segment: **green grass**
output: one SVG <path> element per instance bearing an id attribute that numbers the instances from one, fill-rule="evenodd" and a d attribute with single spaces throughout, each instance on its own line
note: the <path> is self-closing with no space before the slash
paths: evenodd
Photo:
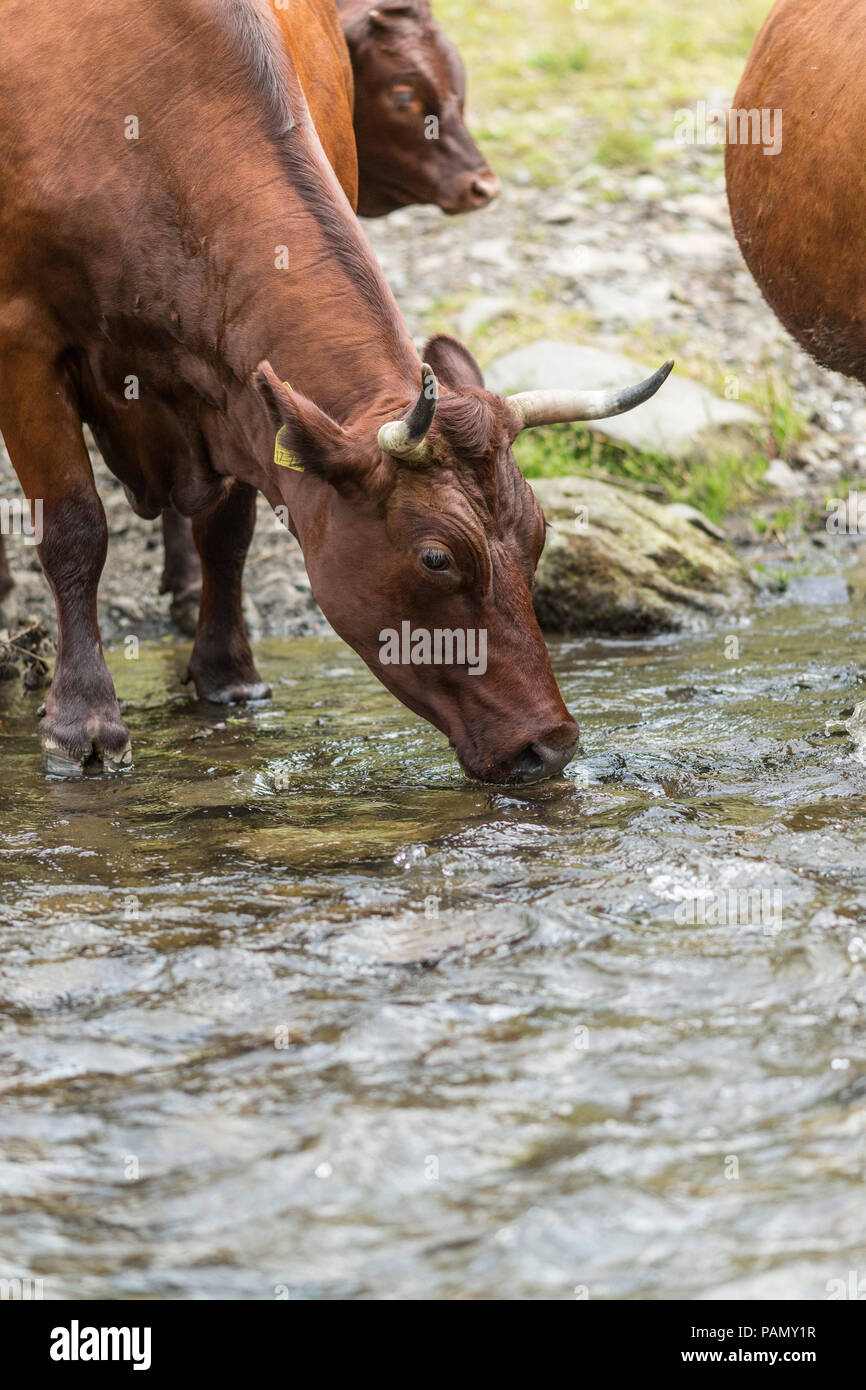
<path id="1" fill-rule="evenodd" d="M 718 449 L 703 457 L 690 456 L 687 460 L 677 460 L 660 453 L 644 453 L 615 443 L 577 425 L 535 430 L 520 437 L 515 447 L 515 455 L 525 476 L 530 479 L 589 473 L 608 476 L 640 487 L 656 500 L 669 502 L 682 501 L 696 507 L 719 525 L 732 511 L 753 499 L 767 465 L 765 455 L 756 450 Z"/>
<path id="2" fill-rule="evenodd" d="M 491 160 L 505 175 L 522 165 L 540 183 L 554 185 L 592 159 L 616 150 L 622 167 L 643 168 L 650 159 L 665 157 L 654 148 L 672 138 L 675 112 L 714 92 L 734 92 L 753 38 L 770 9 L 770 0 L 728 0 L 722 5 L 700 5 L 688 0 L 593 0 L 583 9 L 566 0 L 493 0 L 470 6 L 463 0 L 435 0 L 435 11 L 444 28 L 458 42 L 468 69 L 470 120 L 477 137 L 484 140 Z"/>

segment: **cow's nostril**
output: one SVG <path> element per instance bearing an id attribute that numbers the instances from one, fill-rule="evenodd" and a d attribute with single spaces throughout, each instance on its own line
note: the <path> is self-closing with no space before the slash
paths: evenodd
<path id="1" fill-rule="evenodd" d="M 498 196 L 501 189 L 501 184 L 498 176 L 491 172 L 474 176 L 471 183 L 471 191 L 475 199 L 482 203 L 488 203 Z"/>
<path id="2" fill-rule="evenodd" d="M 532 783 L 558 776 L 574 755 L 579 742 L 579 730 L 576 724 L 568 722 L 544 736 L 527 744 L 518 755 L 512 767 L 509 781 L 516 784 Z"/>
<path id="3" fill-rule="evenodd" d="M 513 766 L 511 773 L 510 780 L 515 783 L 525 783 L 534 782 L 542 779 L 546 776 L 545 763 L 534 744 L 529 744 L 520 753 Z"/>

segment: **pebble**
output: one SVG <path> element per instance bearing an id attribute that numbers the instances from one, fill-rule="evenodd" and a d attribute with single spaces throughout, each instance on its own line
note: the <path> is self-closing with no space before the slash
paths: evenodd
<path id="1" fill-rule="evenodd" d="M 763 482 L 767 485 L 783 495 L 792 497 L 800 495 L 804 492 L 804 482 L 785 461 L 779 458 L 774 458 L 770 463 L 763 477 Z"/>

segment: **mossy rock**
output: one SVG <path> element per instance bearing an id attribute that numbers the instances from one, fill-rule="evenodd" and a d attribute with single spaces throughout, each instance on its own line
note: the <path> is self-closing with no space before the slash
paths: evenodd
<path id="1" fill-rule="evenodd" d="M 547 543 L 537 573 L 533 601 L 543 631 L 572 637 L 587 634 L 615 637 L 652 634 L 710 625 L 716 619 L 730 619 L 748 609 L 754 590 L 747 573 L 726 542 L 715 538 L 669 509 L 636 492 L 581 476 L 536 481 L 532 484 L 549 524 Z"/>

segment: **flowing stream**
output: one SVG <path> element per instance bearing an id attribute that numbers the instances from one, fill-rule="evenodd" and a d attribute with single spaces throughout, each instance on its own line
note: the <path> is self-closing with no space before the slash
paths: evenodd
<path id="1" fill-rule="evenodd" d="M 176 681 L 188 648 L 164 642 L 110 661 L 133 733 L 136 770 L 131 778 L 44 781 L 34 731 L 38 697 L 0 686 L 0 1276 L 41 1278 L 46 1298 L 825 1298 L 832 1282 L 866 1274 L 866 757 L 850 737 L 827 737 L 824 726 L 863 698 L 864 615 L 861 604 L 802 605 L 787 599 L 764 604 L 732 630 L 639 642 L 551 643 L 564 698 L 583 726 L 583 752 L 561 782 L 520 791 L 468 784 L 442 738 L 396 703 L 338 641 L 263 644 L 259 666 L 275 688 L 272 704 L 226 713 L 193 704 Z"/>

